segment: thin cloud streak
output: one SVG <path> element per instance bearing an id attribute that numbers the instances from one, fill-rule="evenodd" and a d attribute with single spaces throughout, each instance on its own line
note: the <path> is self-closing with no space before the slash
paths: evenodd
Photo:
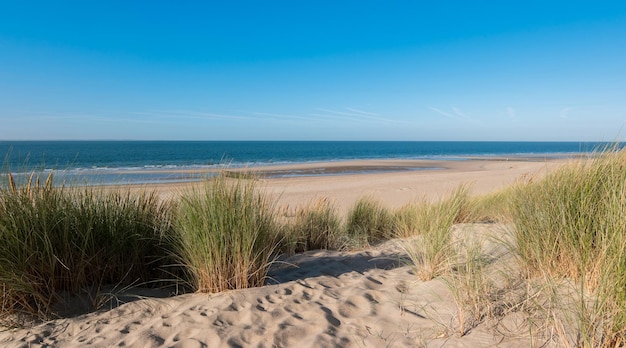
<path id="1" fill-rule="evenodd" d="M 18 122 L 33 121 L 46 121 L 61 122 L 66 121 L 79 122 L 84 121 L 107 122 L 114 122 L 119 121 L 140 123 L 144 123 L 143 120 L 139 120 L 132 118 L 119 118 L 96 115 L 80 114 L 74 114 L 54 113 L 50 114 L 41 112 L 37 112 L 38 115 L 25 115 L 17 117 L 0 117 L 1 120 L 6 121 L 14 121 Z M 28 113 L 27 111 L 22 113 Z"/>
<path id="2" fill-rule="evenodd" d="M 447 118 L 458 121 L 462 121 L 475 123 L 476 121 L 471 117 L 462 111 L 460 108 L 456 107 L 451 107 L 452 112 L 442 110 L 438 108 L 430 106 L 429 109 Z"/>
<path id="3" fill-rule="evenodd" d="M 452 107 L 453 112 L 459 117 L 464 119 L 468 119 L 469 117 L 465 114 L 458 108 L 454 107 Z"/>
<path id="4" fill-rule="evenodd" d="M 261 116 L 265 116 L 274 117 L 274 118 L 270 120 L 282 120 L 289 121 L 293 120 L 312 121 L 319 121 L 319 118 L 304 116 L 299 115 L 283 114 L 279 114 L 263 112 L 256 112 L 242 111 L 242 112 L 254 115 Z"/>
<path id="5" fill-rule="evenodd" d="M 346 116 L 333 114 L 327 114 L 313 113 L 308 115 L 315 117 L 319 120 L 330 121 L 344 121 L 359 122 L 363 121 L 363 119 L 355 117 Z"/>
<path id="6" fill-rule="evenodd" d="M 227 115 L 207 112 L 203 112 L 184 110 L 166 110 L 164 111 L 142 112 L 138 112 L 134 113 L 148 116 L 171 117 L 175 116 L 189 118 L 193 119 L 218 120 L 249 120 L 254 118 L 244 116 L 236 115 Z"/>
<path id="7" fill-rule="evenodd" d="M 366 115 L 353 112 L 349 112 L 333 110 L 321 108 L 316 109 L 319 111 L 320 111 L 338 115 L 352 116 L 359 117 L 367 117 Z"/>
<path id="8" fill-rule="evenodd" d="M 387 123 L 394 122 L 386 118 L 369 115 L 365 113 L 361 112 L 349 112 L 333 110 L 321 108 L 319 108 L 316 110 L 336 115 L 353 117 L 357 120 L 365 121 L 363 120 L 381 121 Z M 347 107 L 346 110 L 350 110 Z"/>
<path id="9" fill-rule="evenodd" d="M 457 120 L 458 118 L 437 108 L 433 107 L 429 107 L 429 109 L 441 115 L 451 119 Z"/>
<path id="10" fill-rule="evenodd" d="M 380 114 L 368 112 L 352 108 L 344 108 L 349 111 L 366 115 L 373 116 L 381 116 Z"/>
<path id="11" fill-rule="evenodd" d="M 282 121 L 294 121 L 298 120 L 312 122 L 340 121 L 361 122 L 380 122 L 387 123 L 398 122 L 381 117 L 377 114 L 351 108 L 344 108 L 350 112 L 320 108 L 315 109 L 322 112 L 311 113 L 306 115 L 282 114 L 278 114 L 269 112 L 249 111 L 245 111 L 239 110 L 239 112 L 260 116 L 265 116 L 274 117 L 273 120 Z"/>

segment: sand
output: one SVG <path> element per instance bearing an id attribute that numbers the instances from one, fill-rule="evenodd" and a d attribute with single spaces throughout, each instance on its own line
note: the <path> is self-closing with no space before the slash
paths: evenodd
<path id="1" fill-rule="evenodd" d="M 360 197 L 368 197 L 381 201 L 386 206 L 394 209 L 410 203 L 422 200 L 435 200 L 446 196 L 464 183 L 472 194 L 482 194 L 499 189 L 512 184 L 521 177 L 533 174 L 541 174 L 561 164 L 562 160 L 549 161 L 532 158 L 520 158 L 516 160 L 494 158 L 489 160 L 447 161 L 356 161 L 350 162 L 310 164 L 304 168 L 316 168 L 330 172 L 337 168 L 357 171 L 383 167 L 402 168 L 428 168 L 423 170 L 409 170 L 346 175 L 318 176 L 270 179 L 263 180 L 263 186 L 267 192 L 274 195 L 280 207 L 299 207 L 320 198 L 327 198 L 334 202 L 341 212 L 346 212 Z M 293 165 L 264 170 L 294 170 Z"/>
<path id="2" fill-rule="evenodd" d="M 530 337 L 514 316 L 502 318 L 498 328 L 506 327 L 508 331 L 504 334 L 488 321 L 476 323 L 465 335 L 459 334 L 459 308 L 450 289 L 442 279 L 421 282 L 408 264 L 399 240 L 392 240 L 366 250 L 347 252 L 315 250 L 283 259 L 271 268 L 269 284 L 263 287 L 212 294 L 188 294 L 169 297 L 146 297 L 93 312 L 18 329 L 0 328 L 0 347 L 80 347 L 84 346 L 103 347 L 119 346 L 134 347 L 172 346 L 179 347 L 353 347 L 529 346 Z M 555 167 L 561 161 L 483 159 L 467 161 L 365 161 L 339 163 L 311 164 L 297 167 L 302 170 L 326 170 L 327 176 L 272 177 L 284 170 L 294 171 L 293 167 L 254 168 L 263 176 L 259 180 L 263 189 L 275 196 L 283 209 L 296 209 L 318 198 L 332 199 L 343 213 L 361 196 L 370 196 L 393 208 L 418 200 L 440 198 L 460 184 L 470 184 L 472 193 L 484 193 L 509 185 L 522 176 L 545 172 Z M 454 226 L 461 233 L 473 235 L 489 234 L 502 235 L 506 230 L 506 225 L 476 225 Z M 189 185 L 163 185 L 153 187 L 165 198 L 173 198 Z M 373 168 L 371 173 L 344 174 L 355 171 L 366 171 Z M 117 299 L 132 299 L 119 291 Z M 414 170 L 418 167 L 439 168 L 435 170 Z"/>
<path id="3" fill-rule="evenodd" d="M 390 208 L 397 208 L 407 204 L 425 199 L 434 200 L 445 196 L 461 185 L 467 185 L 472 194 L 483 194 L 508 186 L 523 176 L 540 175 L 562 164 L 566 160 L 535 157 L 494 158 L 486 158 L 454 161 L 440 160 L 368 160 L 282 165 L 228 170 L 235 175 L 250 172 L 259 176 L 259 187 L 272 196 L 279 209 L 297 209 L 321 198 L 329 199 L 335 204 L 340 212 L 346 213 L 360 197 L 367 197 L 379 200 Z M 156 190 L 164 199 L 175 198 L 192 187 L 202 185 L 200 182 L 193 184 L 157 184 L 146 187 L 150 190 Z M 145 186 L 133 186 L 134 190 L 144 190 Z M 301 176 L 280 177 L 295 173 Z M 312 173 L 318 174 L 306 176 Z"/>

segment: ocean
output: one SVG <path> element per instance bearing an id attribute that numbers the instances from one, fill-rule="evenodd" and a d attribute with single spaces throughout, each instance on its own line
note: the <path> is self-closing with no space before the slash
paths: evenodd
<path id="1" fill-rule="evenodd" d="M 340 141 L 0 141 L 0 153 L 5 155 L 3 170 L 5 174 L 9 171 L 22 178 L 34 172 L 45 174 L 53 170 L 56 180 L 87 184 L 123 184 L 180 182 L 200 180 L 204 177 L 198 170 L 225 167 L 243 167 L 247 166 L 370 159 L 419 159 L 464 160 L 468 157 L 508 156 L 543 156 L 558 157 L 593 151 L 607 143 L 577 142 L 418 142 Z"/>

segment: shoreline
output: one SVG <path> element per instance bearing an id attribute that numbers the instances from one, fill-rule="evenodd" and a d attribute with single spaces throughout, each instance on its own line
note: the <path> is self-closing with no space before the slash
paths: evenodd
<path id="1" fill-rule="evenodd" d="M 461 185 L 467 185 L 470 194 L 476 195 L 488 193 L 512 184 L 522 176 L 541 175 L 572 159 L 549 159 L 530 157 L 512 159 L 499 157 L 451 161 L 447 160 L 364 160 L 308 163 L 231 169 L 227 170 L 233 178 L 246 177 L 248 173 L 256 177 L 260 189 L 276 202 L 277 208 L 287 211 L 303 208 L 321 199 L 327 199 L 333 203 L 340 214 L 345 215 L 353 204 L 359 199 L 365 197 L 373 198 L 393 209 L 421 200 L 435 201 L 442 198 Z M 120 189 L 134 191 L 155 191 L 162 200 L 176 199 L 186 192 L 199 188 L 204 184 L 202 180 L 193 182 L 134 184 L 101 186 L 105 189 Z M 280 176 L 293 171 L 312 172 L 316 175 Z M 318 173 L 331 173 L 325 176 Z"/>
<path id="2" fill-rule="evenodd" d="M 128 169 L 124 168 L 80 169 L 71 169 L 90 176 L 106 175 L 163 174 L 197 175 L 218 173 L 223 171 L 229 173 L 249 173 L 258 174 L 265 177 L 280 177 L 281 175 L 298 176 L 339 175 L 363 174 L 383 172 L 396 172 L 414 170 L 426 170 L 445 169 L 456 166 L 450 163 L 474 161 L 513 162 L 547 162 L 569 160 L 588 157 L 593 155 L 586 153 L 549 153 L 533 155 L 529 154 L 504 156 L 498 155 L 490 156 L 455 156 L 435 158 L 416 158 L 412 159 L 400 158 L 360 159 L 343 159 L 324 161 L 314 161 L 279 163 L 271 163 L 267 162 L 246 164 L 222 164 L 198 168 L 193 166 L 176 168 L 156 168 L 152 167 Z M 145 183 L 139 182 L 124 183 L 121 185 L 140 185 Z M 69 170 L 57 170 L 56 172 L 65 172 Z M 157 182 L 149 182 L 148 184 L 159 183 Z"/>

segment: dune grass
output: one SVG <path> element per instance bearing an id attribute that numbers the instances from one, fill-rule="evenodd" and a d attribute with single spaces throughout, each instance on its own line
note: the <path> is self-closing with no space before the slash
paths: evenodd
<path id="1" fill-rule="evenodd" d="M 0 295 L 5 313 L 26 312 L 45 318 L 53 317 L 52 305 L 61 299 L 61 293 L 77 294 L 82 291 L 90 291 L 104 284 L 120 284 L 145 283 L 161 277 L 159 266 L 167 261 L 168 256 L 163 247 L 163 238 L 169 231 L 170 212 L 167 205 L 161 203 L 156 195 L 147 193 L 135 195 L 123 191 L 105 192 L 90 188 L 52 187 L 52 175 L 42 184 L 31 180 L 20 187 L 9 174 L 9 184 L 0 190 Z"/>
<path id="2" fill-rule="evenodd" d="M 423 280 L 429 280 L 442 274 L 450 267 L 453 257 L 454 249 L 452 243 L 451 228 L 455 222 L 465 221 L 467 209 L 467 187 L 461 186 L 447 198 L 435 203 L 423 202 L 418 205 L 400 210 L 400 226 L 396 229 L 404 239 L 402 243 L 403 248 L 417 270 L 418 277 Z"/>
<path id="3" fill-rule="evenodd" d="M 525 276 L 528 288 L 540 289 L 511 307 L 535 308 L 528 315 L 529 327 L 558 336 L 559 344 L 588 347 L 626 346 L 626 236 L 626 153 L 615 148 L 603 150 L 592 156 L 570 163 L 540 178 L 530 177 L 514 186 L 486 196 L 469 198 L 460 190 L 449 198 L 438 203 L 425 203 L 398 210 L 399 236 L 406 238 L 403 245 L 422 280 L 428 280 L 444 274 L 460 308 L 465 308 L 465 312 L 459 312 L 459 327 L 461 336 L 492 306 L 484 296 L 489 293 L 484 287 L 489 285 L 477 249 L 470 249 L 466 262 L 457 263 L 463 252 L 451 241 L 450 230 L 452 224 L 462 222 L 511 222 L 512 241 L 501 240 L 515 256 Z M 535 319 L 542 316 L 548 318 L 543 325 L 552 325 L 552 330 L 536 326 Z M 543 309 L 535 303 L 550 301 L 550 313 L 540 313 Z M 575 292 L 563 284 L 572 284 Z"/>
<path id="4" fill-rule="evenodd" d="M 183 194 L 174 224 L 174 233 L 171 241 L 175 256 L 187 273 L 187 282 L 193 291 L 204 292 L 217 292 L 233 289 L 238 289 L 263 285 L 270 262 L 270 258 L 276 246 L 276 224 L 274 205 L 256 189 L 254 180 L 231 180 L 224 176 L 219 176 L 206 182 L 203 190 L 193 191 Z"/>
<path id="5" fill-rule="evenodd" d="M 489 262 L 479 243 L 464 243 L 459 245 L 455 245 L 455 258 L 457 262 L 453 269 L 446 277 L 446 283 L 451 291 L 457 307 L 457 317 L 458 333 L 461 337 L 467 334 L 487 317 L 493 316 L 495 301 L 494 297 L 496 287 L 487 274 L 486 268 Z"/>
<path id="6" fill-rule="evenodd" d="M 577 305 L 574 309 L 579 335 L 576 344 L 583 346 L 621 346 L 626 344 L 626 254 L 626 152 L 607 148 L 595 157 L 572 163 L 548 175 L 544 179 L 520 184 L 512 196 L 513 218 L 515 225 L 516 251 L 528 277 L 544 277 L 569 279 L 578 284 Z"/>
<path id="7" fill-rule="evenodd" d="M 281 237 L 281 251 L 289 254 L 316 249 L 326 249 L 337 250 L 342 248 L 347 242 L 347 238 L 344 227 L 335 207 L 328 199 L 318 199 L 310 204 L 305 208 L 296 212 L 292 222 L 285 224 L 285 231 Z"/>
<path id="8" fill-rule="evenodd" d="M 403 245 L 421 280 L 428 280 L 443 275 L 457 302 L 459 334 L 463 335 L 485 316 L 491 316 L 490 309 L 498 306 L 489 295 L 492 282 L 486 277 L 482 253 L 474 247 L 464 251 L 452 240 L 451 225 L 462 222 L 500 222 L 511 223 L 512 241 L 503 236 L 500 240 L 515 256 L 526 280 L 507 291 L 511 294 L 523 292 L 523 288 L 534 289 L 531 295 L 520 297 L 519 302 L 510 304 L 510 311 L 527 310 L 528 327 L 537 332 L 550 332 L 550 340 L 567 345 L 589 347 L 626 346 L 626 233 L 626 152 L 616 148 L 603 149 L 592 156 L 570 163 L 541 177 L 526 177 L 523 182 L 489 195 L 469 198 L 464 188 L 460 188 L 448 198 L 438 202 L 425 202 L 404 207 L 396 212 L 396 234 L 404 239 Z M 543 302 L 550 303 L 549 313 L 539 313 L 545 310 Z M 546 317 L 544 324 L 537 325 L 536 318 Z M 573 284 L 573 292 L 567 284 Z"/>
<path id="9" fill-rule="evenodd" d="M 368 197 L 365 197 L 358 200 L 348 214 L 346 225 L 346 230 L 352 244 L 355 248 L 371 245 L 381 241 L 392 237 L 395 223 L 393 214 L 386 208 L 381 205 L 380 202 Z"/>
<path id="10" fill-rule="evenodd" d="M 512 207 L 509 203 L 513 194 L 514 187 L 507 187 L 500 190 L 483 195 L 470 197 L 468 194 L 466 204 L 463 205 L 463 211 L 456 222 L 481 223 L 510 223 L 512 220 Z"/>

